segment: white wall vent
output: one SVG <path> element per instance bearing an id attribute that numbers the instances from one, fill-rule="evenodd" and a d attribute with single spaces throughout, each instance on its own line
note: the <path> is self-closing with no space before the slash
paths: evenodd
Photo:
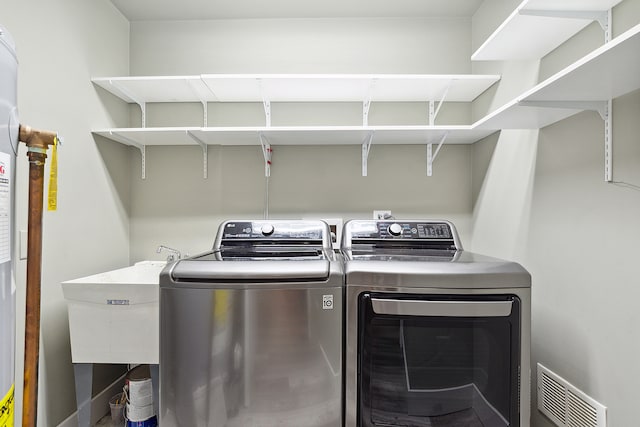
<path id="1" fill-rule="evenodd" d="M 606 427 L 606 407 L 594 400 L 559 376 L 538 363 L 537 368 L 537 401 L 538 409 L 557 425 L 561 427 Z"/>

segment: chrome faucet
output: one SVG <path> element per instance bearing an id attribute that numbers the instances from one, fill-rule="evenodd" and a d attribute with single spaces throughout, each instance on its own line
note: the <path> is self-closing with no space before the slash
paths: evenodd
<path id="1" fill-rule="evenodd" d="M 161 253 L 164 250 L 170 253 L 168 254 L 167 258 L 167 262 L 172 262 L 178 260 L 182 258 L 181 252 L 175 249 L 162 245 L 160 245 L 157 249 L 157 253 Z"/>

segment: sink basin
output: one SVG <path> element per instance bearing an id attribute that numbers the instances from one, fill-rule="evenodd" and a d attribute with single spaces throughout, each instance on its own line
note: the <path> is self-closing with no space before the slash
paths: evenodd
<path id="1" fill-rule="evenodd" d="M 159 274 L 166 264 L 162 261 L 143 261 L 132 266 L 68 281 L 62 283 L 63 293 L 68 305 L 72 358 L 73 363 L 158 363 L 159 335 Z"/>

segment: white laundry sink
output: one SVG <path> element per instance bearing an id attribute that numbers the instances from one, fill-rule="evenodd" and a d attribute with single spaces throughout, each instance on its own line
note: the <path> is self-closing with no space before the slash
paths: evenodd
<path id="1" fill-rule="evenodd" d="M 163 261 L 143 261 L 132 266 L 68 281 L 62 283 L 63 293 L 68 305 L 72 358 L 73 363 L 143 363 L 158 364 L 159 355 L 159 273 L 167 264 Z"/>

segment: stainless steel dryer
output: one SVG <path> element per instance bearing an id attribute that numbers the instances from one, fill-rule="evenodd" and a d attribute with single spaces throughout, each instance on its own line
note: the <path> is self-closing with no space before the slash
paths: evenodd
<path id="1" fill-rule="evenodd" d="M 530 275 L 518 264 L 463 251 L 457 232 L 449 221 L 351 221 L 345 224 L 342 246 L 345 257 L 346 311 L 346 363 L 345 427 L 395 426 L 500 427 L 529 427 L 530 373 Z"/>
<path id="2" fill-rule="evenodd" d="M 212 251 L 169 265 L 160 275 L 160 424 L 164 427 L 288 427 L 342 427 L 343 270 L 341 262 L 334 254 L 328 225 L 321 221 L 226 221 L 220 227 Z"/>

